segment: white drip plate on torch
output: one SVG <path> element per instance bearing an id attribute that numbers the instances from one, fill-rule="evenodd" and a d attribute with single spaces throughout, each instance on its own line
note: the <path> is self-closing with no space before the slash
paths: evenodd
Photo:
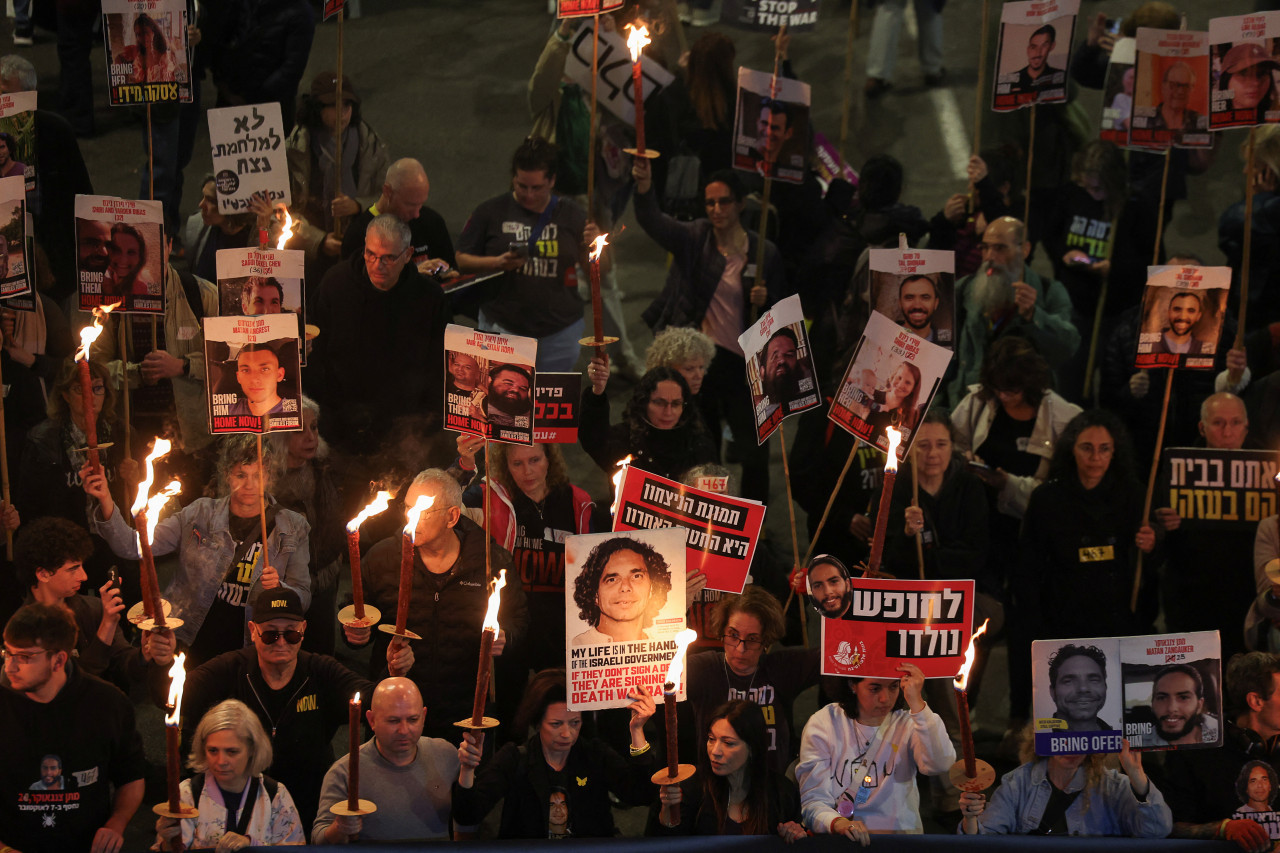
<path id="1" fill-rule="evenodd" d="M 457 727 L 473 731 L 494 728 L 500 724 L 498 719 L 486 716 L 484 716 L 479 725 L 473 725 L 472 718 L 468 717 L 453 724 Z"/>
<path id="2" fill-rule="evenodd" d="M 1265 574 L 1272 583 L 1280 583 L 1280 559 L 1271 559 L 1265 564 L 1264 569 Z"/>
<path id="3" fill-rule="evenodd" d="M 337 617 L 342 625 L 352 627 L 370 627 L 381 622 L 381 612 L 375 607 L 366 603 L 364 607 L 365 616 L 362 620 L 355 617 L 355 604 L 344 607 L 338 612 Z"/>
<path id="4" fill-rule="evenodd" d="M 126 618 L 129 622 L 140 627 L 143 622 L 151 623 L 153 619 L 145 614 L 144 602 L 138 602 L 126 612 Z M 169 619 L 172 609 L 171 603 L 166 600 L 161 599 L 161 607 L 166 620 L 166 627 L 168 627 Z"/>
<path id="5" fill-rule="evenodd" d="M 399 632 L 393 624 L 385 623 L 378 624 L 378 629 L 383 632 L 413 640 L 422 640 L 421 636 L 411 631 L 406 628 L 403 632 Z"/>
<path id="6" fill-rule="evenodd" d="M 665 766 L 651 776 L 651 780 L 654 784 L 663 785 L 668 785 L 677 784 L 693 776 L 696 772 L 696 766 L 688 764 L 679 764 L 677 767 L 678 771 L 675 777 L 669 776 L 669 768 Z"/>
<path id="7" fill-rule="evenodd" d="M 585 347 L 602 346 L 606 346 L 618 342 L 620 338 L 613 336 L 604 336 L 600 338 L 591 336 L 582 338 L 579 342 L 581 346 Z"/>
<path id="8" fill-rule="evenodd" d="M 953 764 L 949 771 L 949 779 L 954 786 L 963 792 L 979 792 L 989 789 L 995 783 L 996 777 L 993 767 L 988 763 L 980 759 L 975 760 L 976 777 L 971 778 L 966 775 L 964 759 Z"/>
<path id="9" fill-rule="evenodd" d="M 170 809 L 169 803 L 166 801 L 153 806 L 153 812 L 159 816 L 174 819 L 191 819 L 199 816 L 199 812 L 196 807 L 185 804 L 180 804 L 180 809 L 176 812 Z"/>
<path id="10" fill-rule="evenodd" d="M 654 149 L 646 147 L 645 151 L 641 154 L 634 148 L 624 148 L 623 151 L 633 156 L 642 156 L 648 159 L 656 159 L 661 155 L 658 151 Z"/>
<path id="11" fill-rule="evenodd" d="M 375 813 L 378 807 L 372 801 L 364 799 L 358 799 L 358 809 L 354 810 L 349 809 L 347 799 L 343 798 L 338 802 L 333 804 L 330 808 L 331 813 L 341 817 L 350 816 L 363 816 Z"/>

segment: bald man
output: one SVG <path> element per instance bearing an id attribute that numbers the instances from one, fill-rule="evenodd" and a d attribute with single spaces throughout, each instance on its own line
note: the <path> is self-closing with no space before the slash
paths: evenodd
<path id="1" fill-rule="evenodd" d="M 387 170 L 381 196 L 372 206 L 353 217 L 343 237 L 341 257 L 347 259 L 364 249 L 364 236 L 368 224 L 381 213 L 394 215 L 409 226 L 411 234 L 412 261 L 424 275 L 434 276 L 440 281 L 457 276 L 454 248 L 444 219 L 426 204 L 430 190 L 429 180 L 421 163 L 413 158 L 404 158 L 394 162 Z"/>
<path id="2" fill-rule="evenodd" d="M 374 736 L 360 747 L 360 797 L 378 804 L 376 813 L 363 817 L 336 817 L 329 807 L 348 800 L 348 758 L 337 759 L 326 773 L 311 838 L 315 844 L 346 844 L 358 834 L 360 841 L 404 842 L 450 839 L 451 786 L 459 771 L 457 748 L 446 741 L 422 736 L 426 710 L 420 691 L 410 678 L 392 677 L 377 684 L 366 718 Z M 473 833 L 474 828 L 454 825 L 454 833 Z"/>

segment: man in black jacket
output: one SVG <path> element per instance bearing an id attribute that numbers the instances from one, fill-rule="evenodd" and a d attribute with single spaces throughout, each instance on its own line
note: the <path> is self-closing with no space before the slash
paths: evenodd
<path id="1" fill-rule="evenodd" d="M 195 726 L 209 709 L 228 698 L 240 699 L 253 709 L 271 738 L 274 758 L 268 774 L 285 785 L 292 795 L 303 825 L 309 828 L 314 820 L 323 776 L 334 759 L 331 742 L 338 728 L 348 722 L 349 704 L 357 691 L 367 708 L 374 685 L 329 656 L 299 651 L 307 624 L 298 594 L 284 586 L 262 592 L 255 604 L 251 624 L 252 646 L 219 655 L 188 673 L 182 701 L 183 755 L 188 754 Z M 387 647 L 387 666 L 393 674 L 404 675 L 414 664 L 413 650 L 404 641 L 396 640 Z M 162 707 L 166 704 L 169 682 L 166 668 L 152 667 L 151 690 L 153 699 Z M 162 638 L 149 642 L 158 662 L 167 667 L 172 660 L 173 644 Z"/>

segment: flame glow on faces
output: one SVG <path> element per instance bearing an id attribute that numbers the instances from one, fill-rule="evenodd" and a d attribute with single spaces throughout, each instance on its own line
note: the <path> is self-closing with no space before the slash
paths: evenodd
<path id="1" fill-rule="evenodd" d="M 953 684 L 956 689 L 962 691 L 966 690 L 970 672 L 975 660 L 976 642 L 977 638 L 986 632 L 989 622 L 988 618 L 977 631 L 973 633 L 965 653 L 965 659 L 959 673 L 953 680 Z"/>
<path id="2" fill-rule="evenodd" d="M 293 234 L 292 226 L 293 220 L 286 208 L 283 213 L 285 217 L 280 236 L 276 247 L 279 251 L 284 249 L 288 240 L 292 238 Z"/>
<path id="3" fill-rule="evenodd" d="M 497 634 L 500 629 L 498 621 L 498 613 L 501 602 L 500 592 L 506 586 L 506 570 L 502 569 L 495 583 L 493 591 L 489 597 L 486 614 L 483 623 L 482 630 L 487 630 Z"/>
<path id="4" fill-rule="evenodd" d="M 676 652 L 670 664 L 665 682 L 673 684 L 678 688 L 683 674 L 683 667 L 687 646 L 697 638 L 697 631 L 687 628 L 677 634 L 673 639 L 677 646 Z"/>
<path id="5" fill-rule="evenodd" d="M 80 332 L 81 346 L 76 352 L 75 361 L 85 360 L 89 358 L 90 345 L 98 339 L 102 330 L 102 318 L 116 308 L 123 304 L 123 300 L 107 306 L 101 306 L 94 309 L 94 321 L 92 325 L 84 327 Z"/>
<path id="6" fill-rule="evenodd" d="M 427 495 L 421 495 L 414 504 L 407 512 L 407 522 L 403 530 L 404 535 L 413 539 L 416 535 L 416 531 L 420 517 L 424 512 L 431 508 L 434 502 L 434 497 Z"/>
<path id="7" fill-rule="evenodd" d="M 631 31 L 627 39 L 627 43 L 631 58 L 632 63 L 639 63 L 641 52 L 646 45 L 650 44 L 650 41 L 647 27 L 642 25 L 638 27 L 632 24 L 626 25 Z"/>
<path id="8" fill-rule="evenodd" d="M 600 259 L 604 247 L 608 244 L 607 238 L 609 234 L 601 234 L 593 241 L 591 251 L 589 254 L 589 261 L 594 262 Z"/>
<path id="9" fill-rule="evenodd" d="M 387 510 L 392 494 L 386 490 L 378 492 L 374 499 L 354 518 L 347 524 L 346 528 L 349 533 L 356 533 L 366 520 Z"/>
<path id="10" fill-rule="evenodd" d="M 616 516 L 620 503 L 620 492 L 622 480 L 626 471 L 634 458 L 629 453 L 626 457 L 619 461 L 616 465 L 620 470 L 611 478 L 614 486 L 614 493 L 615 497 L 610 509 L 611 515 Z"/>
<path id="11" fill-rule="evenodd" d="M 168 696 L 167 705 L 172 711 L 163 718 L 166 726 L 179 726 L 181 701 L 186 677 L 185 667 L 186 653 L 181 653 L 176 656 L 168 673 L 171 679 Z"/>
<path id="12" fill-rule="evenodd" d="M 901 433 L 894 427 L 888 427 L 886 430 L 886 436 L 889 442 L 887 453 L 887 458 L 884 471 L 896 471 L 898 467 L 898 455 L 897 451 L 902 437 Z"/>

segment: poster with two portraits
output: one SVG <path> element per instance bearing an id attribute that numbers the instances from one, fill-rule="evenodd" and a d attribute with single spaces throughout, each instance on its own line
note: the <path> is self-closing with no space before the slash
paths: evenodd
<path id="1" fill-rule="evenodd" d="M 1135 749 L 1193 749 L 1221 747 L 1223 740 L 1222 674 L 1220 640 L 1217 631 L 1121 637 L 1043 640 L 1032 642 L 1033 706 L 1036 754 L 1041 755 L 1120 752 L 1122 737 Z"/>
<path id="2" fill-rule="evenodd" d="M 98 196 L 76 195 L 74 208 L 77 251 L 78 308 L 88 312 L 97 307 L 120 303 L 116 311 L 160 316 L 164 314 L 164 277 L 167 271 L 162 204 L 157 201 L 144 201 Z"/>
<path id="3" fill-rule="evenodd" d="M 476 435 L 492 440 L 529 446 L 533 444 L 536 374 L 537 339 L 482 331 L 450 323 L 445 331 L 445 429 Z"/>

